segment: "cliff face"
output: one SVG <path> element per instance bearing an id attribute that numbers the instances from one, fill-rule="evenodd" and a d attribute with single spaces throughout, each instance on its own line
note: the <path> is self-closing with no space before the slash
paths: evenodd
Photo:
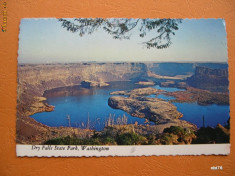
<path id="1" fill-rule="evenodd" d="M 25 143 L 29 144 L 33 143 L 38 144 L 41 142 L 57 136 L 63 136 L 74 135 L 74 130 L 71 128 L 54 128 L 46 126 L 40 123 L 29 117 L 31 115 L 36 112 L 41 112 L 41 110 L 48 110 L 48 107 L 53 108 L 42 102 L 39 105 L 35 98 L 43 96 L 44 92 L 51 89 L 61 87 L 78 85 L 85 80 L 93 82 L 102 83 L 113 81 L 125 81 L 134 79 L 138 80 L 141 76 L 146 76 L 147 70 L 146 65 L 141 63 L 91 63 L 93 64 L 85 63 L 77 63 L 75 64 L 48 64 L 26 65 L 19 65 L 18 67 L 17 112 L 17 121 L 16 125 L 17 135 L 17 143 Z M 86 130 L 76 129 L 78 135 L 87 135 Z M 87 132 L 90 134 L 90 131 Z"/>
<path id="2" fill-rule="evenodd" d="M 139 63 L 79 63 L 74 64 L 48 64 L 26 65 L 20 65 L 18 68 L 18 101 L 19 109 L 22 104 L 26 108 L 28 107 L 24 105 L 32 103 L 32 97 L 37 96 L 43 96 L 44 91 L 55 88 L 60 87 L 71 86 L 80 84 L 82 81 L 86 80 L 98 82 L 121 81 L 125 81 L 134 79 L 138 79 L 143 76 L 146 76 L 147 72 L 147 68 L 145 64 Z"/>
<path id="3" fill-rule="evenodd" d="M 145 64 L 139 63 L 94 63 L 90 64 L 86 63 L 79 63 L 75 64 L 61 64 L 39 65 L 24 65 L 18 67 L 18 82 L 20 86 L 24 83 L 27 83 L 31 85 L 36 85 L 45 89 L 46 90 L 51 89 L 57 87 L 68 86 L 80 84 L 84 80 L 104 82 L 115 81 L 124 81 L 137 78 L 141 76 L 145 76 L 147 68 L 146 68 Z"/>
<path id="4" fill-rule="evenodd" d="M 167 62 L 169 63 L 146 63 L 146 64 L 151 72 L 156 74 L 159 75 L 166 76 L 170 76 L 185 75 L 192 75 L 197 67 L 204 67 L 214 69 L 228 69 L 228 64 L 226 63 L 171 63 Z"/>
<path id="5" fill-rule="evenodd" d="M 195 72 L 195 74 L 191 77 L 187 79 L 187 81 L 188 85 L 196 88 L 210 90 L 210 91 L 221 92 L 227 92 L 228 90 L 228 83 L 229 85 L 228 76 L 228 70 L 226 69 L 214 69 L 203 67 L 196 67 Z"/>
<path id="6" fill-rule="evenodd" d="M 171 77 L 178 75 L 185 75 L 192 74 L 194 70 L 194 64 L 190 63 L 150 63 L 146 65 L 148 65 L 149 71 L 158 75 L 167 76 L 173 76 Z"/>

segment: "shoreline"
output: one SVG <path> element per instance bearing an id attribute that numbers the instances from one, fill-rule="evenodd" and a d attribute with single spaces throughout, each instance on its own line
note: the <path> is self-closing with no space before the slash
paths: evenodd
<path id="1" fill-rule="evenodd" d="M 36 121 L 34 118 L 30 117 L 32 115 L 41 112 L 48 112 L 53 111 L 54 107 L 46 103 L 46 101 L 42 102 L 33 100 L 32 97 L 43 97 L 46 92 L 50 90 L 55 89 L 71 86 L 79 86 L 82 81 L 89 79 L 92 81 L 97 81 L 102 78 L 102 82 L 119 81 L 134 80 L 141 83 L 146 84 L 153 84 L 146 81 L 147 76 L 147 65 L 138 63 L 134 64 L 125 63 L 107 64 L 95 64 L 91 63 L 87 64 L 80 63 L 82 64 L 75 64 L 65 65 L 61 64 L 41 65 L 32 66 L 28 65 L 20 66 L 18 69 L 18 86 L 17 90 L 18 94 L 17 103 L 17 143 L 32 143 L 42 141 L 53 138 L 57 136 L 74 135 L 74 130 L 70 130 L 74 127 L 50 127 Z M 55 72 L 51 73 L 50 71 L 52 66 L 56 67 L 55 68 Z M 76 128 L 76 133 L 84 131 L 84 129 L 80 129 Z M 94 76 L 91 78 L 89 78 L 91 70 Z M 149 78 L 149 82 L 150 81 L 156 82 Z M 63 72 L 62 76 L 59 74 Z M 71 73 L 73 75 L 71 78 Z M 140 79 L 141 77 L 143 81 Z"/>
<path id="2" fill-rule="evenodd" d="M 166 92 L 168 91 L 166 91 L 158 89 L 156 92 L 153 92 L 157 94 L 155 95 L 164 94 L 162 95 L 172 96 L 176 98 L 176 99 L 167 101 L 170 103 L 196 103 L 200 106 L 206 106 L 214 104 L 219 105 L 224 105 L 226 106 L 230 104 L 218 104 L 214 103 L 206 104 L 198 104 L 197 100 L 196 100 L 191 97 L 191 99 L 190 100 L 178 101 L 178 97 L 174 95 L 174 93 L 178 94 L 178 92 L 183 92 L 187 94 L 187 91 L 191 89 L 199 91 L 207 92 L 208 93 L 210 91 L 191 88 L 187 88 L 186 91 Z M 36 110 L 35 109 L 32 111 L 25 114 L 28 114 L 30 118 L 36 120 L 32 117 L 31 116 L 37 113 L 45 112 L 49 112 L 54 111 L 55 106 L 51 105 L 50 105 L 45 101 L 47 101 L 47 97 L 39 97 L 37 98 L 42 98 L 45 100 L 40 100 L 40 99 L 36 102 L 35 102 L 36 104 L 41 102 L 43 103 L 43 107 L 44 108 L 40 107 Z M 111 92 L 110 95 L 116 95 L 114 94 L 120 95 L 124 95 L 131 96 L 131 94 L 127 92 L 123 94 L 124 93 L 118 93 L 124 91 L 117 91 L 115 92 Z M 41 124 L 43 125 L 54 128 L 58 128 L 62 127 L 67 128 L 76 128 L 78 127 L 60 126 L 49 126 L 42 123 Z M 59 87 L 48 90 L 45 91 L 50 91 L 55 89 L 62 88 L 78 86 L 82 86 L 80 85 L 75 85 L 73 86 Z M 186 120 L 183 120 L 194 125 L 196 125 Z M 132 117 L 140 118 L 142 117 L 134 116 Z M 183 115 L 179 117 L 179 120 L 182 116 L 183 118 Z M 147 88 L 151 88 L 151 86 L 149 87 L 145 87 Z M 49 110 L 45 110 L 48 108 L 49 108 Z M 36 121 L 39 123 L 41 122 Z M 127 81 L 130 82 L 132 81 Z M 45 94 L 44 92 L 43 95 Z M 85 128 L 80 128 L 83 129 Z M 156 97 L 155 99 L 157 99 Z M 163 101 L 165 101 L 164 99 Z"/>

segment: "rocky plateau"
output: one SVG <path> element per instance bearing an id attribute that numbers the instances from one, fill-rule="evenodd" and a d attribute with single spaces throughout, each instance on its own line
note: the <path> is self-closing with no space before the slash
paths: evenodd
<path id="1" fill-rule="evenodd" d="M 108 103 L 109 106 L 115 109 L 120 109 L 128 113 L 133 116 L 141 118 L 144 118 L 155 122 L 159 127 L 159 131 L 163 131 L 164 128 L 175 125 L 176 126 L 182 126 L 186 128 L 189 128 L 196 129 L 196 126 L 192 124 L 178 119 L 184 115 L 179 112 L 178 112 L 176 107 L 172 104 L 161 99 L 155 98 L 150 98 L 144 97 L 147 95 L 156 94 L 159 90 L 152 88 L 140 88 L 138 89 L 134 89 L 130 91 L 121 91 L 113 92 L 110 94 L 122 95 L 126 95 L 129 97 L 117 96 L 113 96 L 109 98 Z"/>
<path id="2" fill-rule="evenodd" d="M 17 135 L 16 140 L 18 144 L 41 144 L 45 141 L 58 137 L 70 136 L 83 137 L 89 137 L 93 134 L 93 130 L 67 127 L 49 127 L 34 120 L 30 115 L 40 112 L 54 111 L 54 107 L 46 103 L 45 94 L 48 90 L 70 86 L 81 85 L 85 87 L 104 86 L 108 86 L 107 82 L 116 81 L 134 81 L 141 85 L 150 85 L 154 84 L 158 81 L 163 82 L 161 86 L 171 87 L 178 86 L 187 90 L 184 93 L 166 92 L 152 88 L 135 89 L 130 91 L 121 91 L 113 92 L 112 95 L 124 95 L 127 97 L 114 96 L 109 99 L 108 104 L 113 108 L 121 109 L 134 116 L 148 119 L 157 123 L 157 130 L 163 132 L 164 128 L 172 126 L 178 126 L 195 130 L 196 126 L 188 122 L 179 119 L 182 115 L 171 102 L 167 102 L 163 100 L 155 98 L 148 98 L 144 96 L 155 94 L 165 93 L 170 96 L 174 96 L 178 102 L 196 101 L 200 104 L 208 104 L 212 103 L 223 104 L 229 104 L 228 89 L 228 75 L 227 70 L 200 68 L 196 68 L 194 76 L 191 76 L 190 74 L 180 75 L 163 76 L 153 72 L 149 72 L 147 64 L 141 63 L 69 63 L 67 64 L 18 64 L 18 71 L 17 104 L 17 120 L 16 127 Z M 209 91 L 205 91 L 201 89 L 208 89 L 206 90 L 216 89 L 222 92 L 213 94 Z M 157 80 L 155 81 L 144 81 L 142 80 Z"/>

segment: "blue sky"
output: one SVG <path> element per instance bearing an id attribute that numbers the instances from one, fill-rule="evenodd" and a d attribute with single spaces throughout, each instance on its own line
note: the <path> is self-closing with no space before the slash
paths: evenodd
<path id="1" fill-rule="evenodd" d="M 91 35 L 87 35 L 80 37 L 78 33 L 72 33 L 61 27 L 61 23 L 56 19 L 21 19 L 19 40 L 18 63 L 34 63 L 77 62 L 95 61 L 102 62 L 116 62 L 120 61 L 137 62 L 151 61 L 158 62 L 227 62 L 227 44 L 225 26 L 224 20 L 220 19 L 184 19 L 180 25 L 179 23 L 179 30 L 174 33 L 176 34 L 172 39 L 172 45 L 166 49 L 158 49 L 154 48 L 150 49 L 145 48 L 141 43 L 145 41 L 148 38 L 141 38 L 137 37 L 138 34 L 133 31 L 133 34 L 130 40 L 116 40 L 112 38 L 113 37 L 102 30 L 99 30 Z"/>

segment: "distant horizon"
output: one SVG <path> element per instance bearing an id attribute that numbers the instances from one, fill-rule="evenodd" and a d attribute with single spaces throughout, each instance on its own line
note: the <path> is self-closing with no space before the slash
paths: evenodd
<path id="1" fill-rule="evenodd" d="M 17 63 L 20 65 L 48 65 L 52 64 L 50 65 L 57 64 L 70 64 L 87 63 L 92 63 L 90 64 L 95 63 L 180 63 L 185 64 L 189 63 L 187 64 L 193 63 L 191 64 L 196 63 L 203 63 L 220 64 L 228 64 L 228 62 L 224 61 L 216 61 L 218 62 L 214 61 L 215 62 L 211 61 L 182 61 L 183 62 L 179 61 L 103 61 L 105 62 L 99 61 L 78 61 L 76 62 L 58 62 L 42 63 Z"/>
<path id="2" fill-rule="evenodd" d="M 130 40 L 124 40 L 113 39 L 112 36 L 99 28 L 93 34 L 80 37 L 78 33 L 73 33 L 66 30 L 56 18 L 39 19 L 22 19 L 20 26 L 18 60 L 19 64 L 67 63 L 90 62 L 172 62 L 186 63 L 191 62 L 220 62 L 228 62 L 227 45 L 225 22 L 223 19 L 183 19 L 182 23 L 179 25 L 179 29 L 175 31 L 175 35 L 171 38 L 172 44 L 169 48 L 163 49 L 158 49 L 154 48 L 148 49 L 143 47 L 142 44 L 148 37 L 141 39 L 138 34 L 138 30 L 133 31 Z M 151 38 L 157 34 L 152 32 L 149 37 Z"/>

